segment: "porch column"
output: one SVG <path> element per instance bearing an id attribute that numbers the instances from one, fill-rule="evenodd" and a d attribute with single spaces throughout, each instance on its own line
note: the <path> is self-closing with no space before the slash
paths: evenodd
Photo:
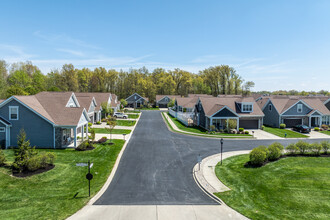
<path id="1" fill-rule="evenodd" d="M 237 131 L 239 131 L 239 118 L 236 118 L 237 122 Z"/>
<path id="2" fill-rule="evenodd" d="M 88 124 L 86 124 L 86 137 L 88 140 Z"/>
<path id="3" fill-rule="evenodd" d="M 77 127 L 74 127 L 74 147 L 77 147 Z"/>
<path id="4" fill-rule="evenodd" d="M 309 116 L 309 127 L 311 127 L 311 116 Z"/>
<path id="5" fill-rule="evenodd" d="M 210 126 L 214 125 L 213 124 L 213 118 L 211 116 L 210 122 Z"/>
<path id="6" fill-rule="evenodd" d="M 84 125 L 81 127 L 82 131 L 82 141 L 84 141 L 84 131 L 85 125 Z"/>

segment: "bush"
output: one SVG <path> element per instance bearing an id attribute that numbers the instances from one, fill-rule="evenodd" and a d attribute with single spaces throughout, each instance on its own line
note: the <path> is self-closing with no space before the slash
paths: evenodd
<path id="1" fill-rule="evenodd" d="M 263 125 L 262 124 L 261 130 L 264 130 L 265 126 Z"/>
<path id="2" fill-rule="evenodd" d="M 249 134 L 249 131 L 245 131 L 245 134 Z"/>
<path id="3" fill-rule="evenodd" d="M 249 155 L 250 161 L 250 163 L 257 166 L 261 166 L 266 160 L 267 158 L 267 154 L 262 148 L 258 147 L 256 148 L 255 148 L 251 151 Z"/>
<path id="4" fill-rule="evenodd" d="M 283 129 L 287 128 L 286 127 L 286 124 L 282 123 L 281 125 L 280 123 L 280 128 Z"/>
<path id="5" fill-rule="evenodd" d="M 274 146 L 278 148 L 281 152 L 281 154 L 284 149 L 284 146 L 280 143 L 279 142 L 275 142 L 273 143 L 269 146 Z"/>
<path id="6" fill-rule="evenodd" d="M 312 154 L 319 155 L 320 155 L 322 149 L 322 145 L 318 143 L 314 143 L 310 145 L 311 147 L 311 151 L 314 153 Z"/>
<path id="7" fill-rule="evenodd" d="M 314 131 L 320 131 L 320 128 L 318 127 L 314 127 Z"/>
<path id="8" fill-rule="evenodd" d="M 100 120 L 102 121 L 100 122 L 106 122 L 108 120 L 104 118 Z"/>
<path id="9" fill-rule="evenodd" d="M 329 126 L 325 124 L 322 124 L 321 127 L 323 130 L 328 130 L 329 128 Z"/>
<path id="10" fill-rule="evenodd" d="M 273 144 L 269 146 L 268 149 L 268 159 L 272 161 L 274 160 L 278 160 L 276 159 L 280 158 L 281 154 L 281 150 L 275 145 Z"/>
<path id="11" fill-rule="evenodd" d="M 99 121 L 97 121 L 96 124 L 99 125 L 102 123 Z"/>
<path id="12" fill-rule="evenodd" d="M 244 131 L 244 128 L 239 128 L 239 131 L 242 132 Z"/>
<path id="13" fill-rule="evenodd" d="M 330 147 L 330 142 L 328 141 L 323 141 L 320 143 L 325 154 L 327 154 Z"/>
<path id="14" fill-rule="evenodd" d="M 213 125 L 211 125 L 210 128 L 211 131 L 215 131 L 215 126 Z"/>
<path id="15" fill-rule="evenodd" d="M 5 156 L 2 150 L 0 150 L 0 166 L 3 166 L 5 164 L 6 160 Z"/>
<path id="16" fill-rule="evenodd" d="M 309 149 L 310 146 L 309 143 L 302 141 L 298 141 L 296 144 L 296 145 L 298 148 L 301 154 L 305 154 Z"/>
<path id="17" fill-rule="evenodd" d="M 88 127 L 91 127 L 92 125 L 93 124 L 89 122 L 88 125 Z"/>
<path id="18" fill-rule="evenodd" d="M 27 170 L 32 172 L 37 170 L 41 168 L 41 159 L 40 161 L 41 157 L 39 156 L 36 156 L 29 158 L 26 160 L 26 164 Z"/>
<path id="19" fill-rule="evenodd" d="M 99 141 L 97 142 L 101 144 L 106 142 L 107 140 L 107 138 L 106 137 L 102 137 L 102 138 L 98 140 Z"/>
<path id="20" fill-rule="evenodd" d="M 291 143 L 293 144 L 289 144 L 286 148 L 286 149 L 289 153 L 290 154 L 295 154 L 299 152 L 299 149 L 295 144 Z"/>
<path id="21" fill-rule="evenodd" d="M 108 121 L 107 120 L 106 125 L 110 125 L 110 122 Z"/>

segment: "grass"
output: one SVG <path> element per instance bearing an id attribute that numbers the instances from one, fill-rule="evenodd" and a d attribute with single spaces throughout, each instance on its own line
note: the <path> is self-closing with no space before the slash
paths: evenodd
<path id="1" fill-rule="evenodd" d="M 88 182 L 85 177 L 87 173 L 87 167 L 77 167 L 76 163 L 92 161 L 94 165 L 91 170 L 94 177 L 91 181 L 91 197 L 95 195 L 101 188 L 107 179 L 114 165 L 118 155 L 124 143 L 124 140 L 112 140 L 116 144 L 110 145 L 96 145 L 96 150 L 80 152 L 73 149 L 57 150 L 37 150 L 40 152 L 54 152 L 57 156 L 55 163 L 55 168 L 47 172 L 25 178 L 17 178 L 10 176 L 10 169 L 2 167 L 0 169 L 0 205 L 1 219 L 65 219 L 79 210 L 89 201 L 88 192 Z M 12 150 L 3 150 L 9 163 L 13 162 L 13 156 L 14 154 Z M 78 192 L 76 199 L 72 197 Z"/>
<path id="2" fill-rule="evenodd" d="M 127 129 L 113 129 L 112 132 L 112 134 L 130 134 L 131 132 L 131 130 Z M 108 134 L 109 134 L 109 130 L 108 130 L 105 128 L 93 128 L 95 131 L 95 133 Z"/>
<path id="3" fill-rule="evenodd" d="M 140 113 L 140 111 L 138 110 L 127 110 L 123 113 Z"/>
<path id="4" fill-rule="evenodd" d="M 231 134 L 223 134 L 227 136 L 211 134 L 207 134 L 205 132 L 203 133 L 188 134 L 191 135 L 196 136 L 219 138 L 248 138 L 252 136 L 250 135 L 245 135 L 235 136 L 233 137 L 229 136 Z M 167 124 L 173 132 L 179 133 L 182 134 L 187 134 L 183 132 L 175 130 L 169 122 L 165 116 L 165 114 L 168 114 L 174 124 L 173 117 L 167 113 L 162 112 L 162 114 Z M 178 122 L 184 126 L 179 120 Z"/>
<path id="5" fill-rule="evenodd" d="M 186 126 L 177 119 L 169 114 L 168 112 L 167 114 L 169 117 L 178 128 L 183 131 L 190 132 L 198 134 L 203 134 L 205 135 L 206 130 L 200 127 L 196 126 L 188 127 Z M 206 135 L 221 136 L 230 136 L 241 137 L 243 136 L 248 137 L 252 137 L 252 135 L 246 134 L 237 134 L 221 133 L 217 133 L 215 134 L 208 134 Z"/>
<path id="6" fill-rule="evenodd" d="M 128 114 L 128 118 L 135 119 L 139 118 L 139 114 Z"/>
<path id="7" fill-rule="evenodd" d="M 128 120 L 117 120 L 119 119 L 116 120 L 117 126 L 133 126 L 137 123 L 136 122 L 135 120 L 130 121 Z"/>
<path id="8" fill-rule="evenodd" d="M 301 134 L 297 132 L 295 132 L 291 130 L 277 128 L 267 127 L 265 126 L 263 130 L 267 132 L 275 135 L 279 137 L 285 137 L 285 133 L 287 134 L 286 138 L 308 138 L 308 136 L 306 135 Z"/>
<path id="9" fill-rule="evenodd" d="M 320 131 L 320 132 L 325 134 L 330 135 L 330 131 L 329 130 L 327 131 Z"/>
<path id="10" fill-rule="evenodd" d="M 159 110 L 159 108 L 140 108 L 140 110 Z"/>
<path id="11" fill-rule="evenodd" d="M 227 186 L 232 190 L 215 194 L 224 201 L 229 206 L 251 219 L 330 219 L 330 168 L 330 157 L 288 157 L 275 162 L 270 163 L 263 167 L 259 168 L 245 168 L 244 165 L 249 159 L 249 155 L 240 155 L 223 160 L 223 166 L 217 165 L 215 171 L 218 178 Z"/>

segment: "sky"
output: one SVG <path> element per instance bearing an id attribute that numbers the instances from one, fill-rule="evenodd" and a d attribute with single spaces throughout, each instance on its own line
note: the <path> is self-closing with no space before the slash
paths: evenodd
<path id="1" fill-rule="evenodd" d="M 93 69 L 100 66 L 110 69 L 125 69 L 146 67 L 151 70 L 158 67 L 170 70 L 178 68 L 196 73 L 208 67 L 222 64 L 232 66 L 247 81 L 255 81 L 254 91 L 266 90 L 270 91 L 279 90 L 330 90 L 330 0 L 276 0 L 271 1 L 257 0 L 214 0 L 147 0 L 104 1 L 92 0 L 64 0 L 48 1 L 0 0 L 0 58 L 10 63 L 28 60 L 39 67 L 44 74 L 67 63 L 71 63 L 77 68 L 87 67 Z"/>

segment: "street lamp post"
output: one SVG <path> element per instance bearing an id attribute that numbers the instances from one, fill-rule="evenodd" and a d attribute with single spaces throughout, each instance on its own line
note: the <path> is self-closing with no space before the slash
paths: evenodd
<path id="1" fill-rule="evenodd" d="M 220 139 L 221 147 L 221 166 L 222 164 L 222 159 L 223 145 L 223 138 Z"/>

